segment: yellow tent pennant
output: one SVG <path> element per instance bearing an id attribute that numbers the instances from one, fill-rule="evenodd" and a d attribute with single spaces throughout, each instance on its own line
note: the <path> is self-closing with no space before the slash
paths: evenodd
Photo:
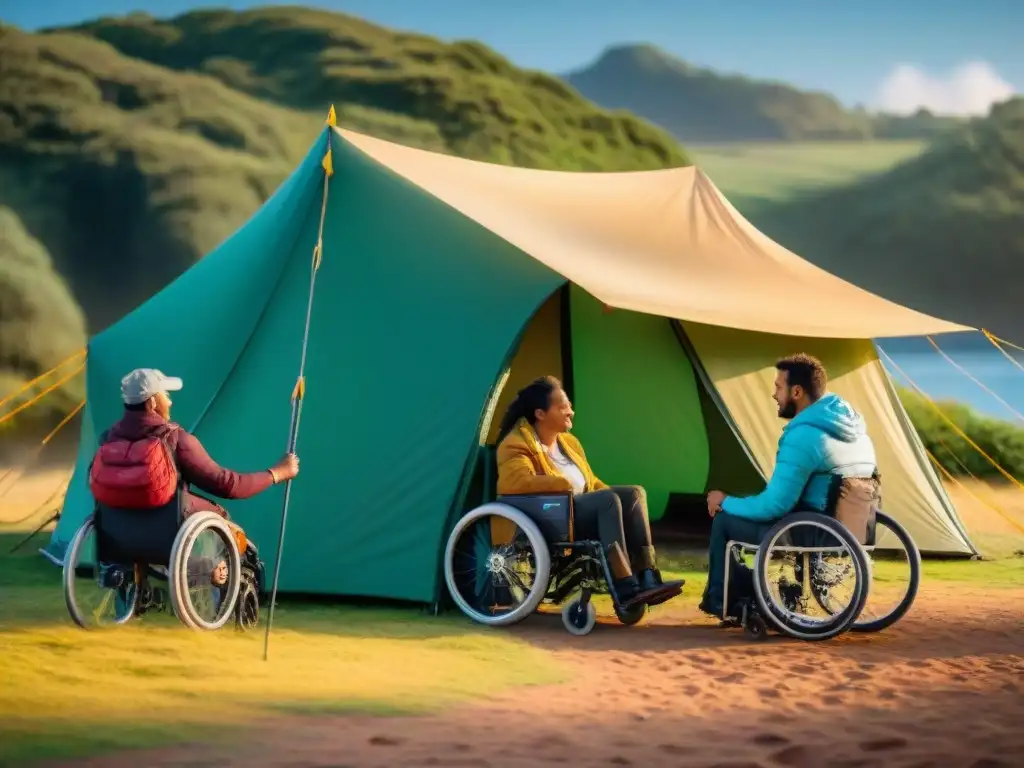
<path id="1" fill-rule="evenodd" d="M 305 380 L 304 376 L 300 376 L 297 380 L 292 393 L 292 400 L 301 400 L 304 398 L 305 390 Z"/>
<path id="2" fill-rule="evenodd" d="M 332 153 L 329 147 L 322 161 L 322 166 L 326 173 L 328 177 L 333 176 L 333 164 Z"/>
<path id="3" fill-rule="evenodd" d="M 334 104 L 331 104 L 326 120 L 326 124 L 331 127 L 336 127 L 337 123 L 337 118 Z"/>

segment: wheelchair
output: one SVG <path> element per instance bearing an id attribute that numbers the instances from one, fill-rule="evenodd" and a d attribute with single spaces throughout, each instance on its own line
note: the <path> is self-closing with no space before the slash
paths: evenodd
<path id="1" fill-rule="evenodd" d="M 63 591 L 69 615 L 83 629 L 121 625 L 148 612 L 172 612 L 184 626 L 197 631 L 218 630 L 233 618 L 237 629 L 244 631 L 258 624 L 260 599 L 264 581 L 264 566 L 255 547 L 240 530 L 232 528 L 224 518 L 212 511 L 197 512 L 185 519 L 181 487 L 172 501 L 160 508 L 145 510 L 118 509 L 98 504 L 76 532 L 65 555 L 63 567 Z"/>
<path id="2" fill-rule="evenodd" d="M 597 612 L 591 598 L 596 594 L 609 594 L 618 621 L 626 626 L 638 624 L 646 615 L 647 605 L 644 601 L 623 602 L 613 587 L 612 573 L 603 547 L 599 541 L 576 540 L 573 534 L 573 498 L 571 494 L 526 494 L 501 496 L 472 510 L 459 519 L 448 538 L 444 558 L 444 575 L 449 593 L 460 610 L 473 621 L 488 626 L 508 626 L 525 619 L 543 603 L 562 605 L 561 616 L 565 630 L 580 637 L 589 634 L 596 624 Z M 579 596 L 565 603 L 579 589 Z"/>
<path id="3" fill-rule="evenodd" d="M 869 633 L 884 630 L 898 621 L 908 612 L 916 598 L 921 576 L 921 554 L 907 531 L 892 517 L 876 509 L 864 540 L 859 540 L 847 527 L 826 513 L 803 511 L 791 513 L 777 522 L 759 543 L 728 541 L 726 551 L 722 625 L 742 628 L 750 639 L 763 640 L 770 629 L 793 638 L 812 641 L 829 639 L 848 631 Z M 909 583 L 895 607 L 879 615 L 866 611 L 873 583 L 874 564 L 872 557 L 884 531 L 888 531 L 907 553 L 910 568 Z M 773 575 L 772 560 L 778 554 L 781 564 L 778 575 Z M 746 558 L 754 555 L 753 568 L 748 567 Z"/>

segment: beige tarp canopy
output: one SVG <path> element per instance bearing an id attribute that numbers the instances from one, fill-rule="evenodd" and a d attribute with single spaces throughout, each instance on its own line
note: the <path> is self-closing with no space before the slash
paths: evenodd
<path id="1" fill-rule="evenodd" d="M 848 399 L 865 418 L 877 449 L 887 509 L 902 522 L 924 552 L 969 553 L 974 551 L 946 492 L 937 478 L 869 339 L 971 330 L 896 304 L 825 272 L 768 238 L 740 215 L 704 173 L 693 167 L 635 173 L 570 173 L 529 170 L 476 162 L 401 146 L 348 131 L 335 129 L 346 142 L 515 246 L 612 307 L 681 320 L 715 399 L 734 426 L 760 473 L 770 475 L 782 425 L 771 398 L 774 360 L 784 354 L 802 350 L 820 357 L 830 372 L 830 388 Z"/>
<path id="2" fill-rule="evenodd" d="M 340 129 L 335 129 L 350 144 L 567 278 L 610 306 L 666 317 L 761 332 L 827 338 L 879 338 L 970 330 L 880 298 L 820 269 L 771 240 L 740 215 L 703 172 L 694 167 L 631 173 L 577 173 L 538 171 L 478 162 L 410 148 Z M 799 297 L 800 312 L 793 312 L 790 302 Z"/>

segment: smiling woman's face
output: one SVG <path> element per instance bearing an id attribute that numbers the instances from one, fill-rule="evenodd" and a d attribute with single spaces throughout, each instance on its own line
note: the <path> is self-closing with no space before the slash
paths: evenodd
<path id="1" fill-rule="evenodd" d="M 559 387 L 553 390 L 550 397 L 550 403 L 546 412 L 539 409 L 535 412 L 538 427 L 550 433 L 561 433 L 569 431 L 572 427 L 574 414 L 569 398 L 563 389 Z"/>

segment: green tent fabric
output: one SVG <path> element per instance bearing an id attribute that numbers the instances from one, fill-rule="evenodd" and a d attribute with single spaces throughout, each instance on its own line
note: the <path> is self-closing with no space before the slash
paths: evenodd
<path id="1" fill-rule="evenodd" d="M 709 470 L 709 448 L 695 373 L 667 319 L 633 312 L 605 310 L 602 304 L 574 285 L 570 293 L 575 420 L 574 432 L 581 440 L 592 465 L 606 483 L 643 485 L 647 492 L 650 518 L 654 522 L 663 516 L 670 493 L 701 493 L 705 488 Z"/>
<path id="2" fill-rule="evenodd" d="M 378 596 L 421 601 L 435 600 L 443 530 L 475 443 L 487 396 L 524 323 L 564 279 L 336 139 L 321 266 L 318 276 L 306 373 L 307 389 L 298 449 L 302 462 L 301 480 L 294 483 L 280 579 L 281 591 Z M 153 366 L 182 377 L 186 387 L 175 395 L 173 418 L 194 432 L 217 462 L 243 471 L 268 467 L 285 449 L 307 299 L 311 258 L 316 238 L 325 143 L 320 142 L 272 200 L 234 236 L 162 292 L 95 339 L 89 349 L 87 421 L 101 430 L 120 416 L 119 378 L 136 366 Z M 231 515 L 244 527 L 272 568 L 283 491 L 279 486 L 251 499 L 229 503 Z M 58 560 L 91 506 L 84 475 L 95 446 L 95 431 L 84 432 L 77 471 L 49 551 Z"/>
<path id="3" fill-rule="evenodd" d="M 475 498 L 469 489 L 480 475 L 480 444 L 494 437 L 486 421 L 491 408 L 510 399 L 501 385 L 517 387 L 544 373 L 565 376 L 578 413 L 576 429 L 599 476 L 612 483 L 642 484 L 648 489 L 654 519 L 662 514 L 670 495 L 703 493 L 709 482 L 754 475 L 768 466 L 762 445 L 768 399 L 747 394 L 779 343 L 758 342 L 754 334 L 743 347 L 747 389 L 734 387 L 723 347 L 704 333 L 690 346 L 677 320 L 620 308 L 609 312 L 590 293 L 484 226 L 367 152 L 338 130 L 327 130 L 292 175 L 242 228 L 169 286 L 89 343 L 87 394 L 78 459 L 61 518 L 43 554 L 60 564 L 71 537 L 93 508 L 85 477 L 100 433 L 120 417 L 119 379 L 134 367 L 155 367 L 184 379 L 185 387 L 174 396 L 173 418 L 197 436 L 218 463 L 242 471 L 259 471 L 276 461 L 287 446 L 291 396 L 298 370 L 311 271 L 325 189 L 324 158 L 329 151 L 334 171 L 326 183 L 322 260 L 317 279 L 306 371 L 306 391 L 298 448 L 303 472 L 293 486 L 280 580 L 281 591 L 437 602 L 442 595 L 441 558 L 450 524 Z M 226 504 L 273 569 L 283 490 L 278 486 L 254 498 Z M 920 478 L 917 512 L 951 530 L 956 514 Z M 894 424 L 885 435 L 908 457 L 920 452 L 885 400 L 874 407 Z M 936 538 L 945 552 L 971 549 L 965 537 Z M 926 473 L 908 458 L 892 471 Z M 558 217 L 540 223 L 564 239 Z M 494 210 L 507 208 L 505 199 L 494 198 Z"/>

